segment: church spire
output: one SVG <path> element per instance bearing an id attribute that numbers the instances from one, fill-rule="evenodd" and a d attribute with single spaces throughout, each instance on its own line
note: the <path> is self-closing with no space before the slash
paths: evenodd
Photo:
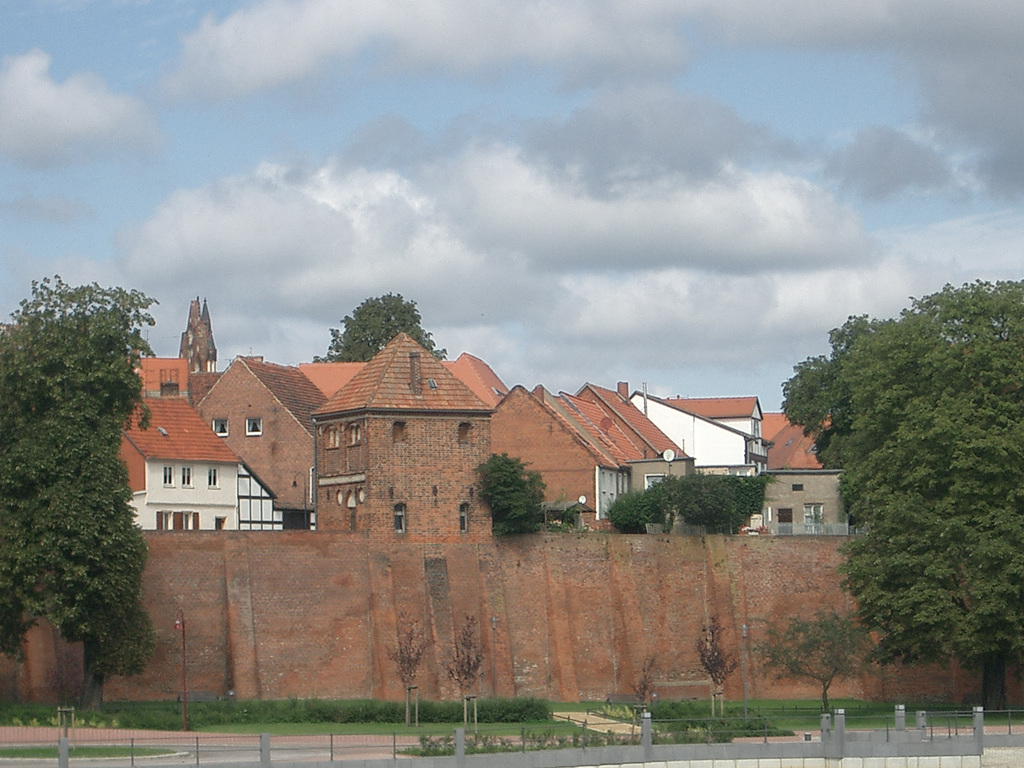
<path id="1" fill-rule="evenodd" d="M 208 307 L 204 298 L 200 309 L 200 299 L 198 297 L 190 303 L 190 307 L 187 327 L 181 338 L 179 357 L 187 360 L 189 373 L 216 372 L 217 354 Z"/>

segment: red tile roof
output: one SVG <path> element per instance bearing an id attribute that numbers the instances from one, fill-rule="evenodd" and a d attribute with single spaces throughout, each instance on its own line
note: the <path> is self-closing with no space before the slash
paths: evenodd
<path id="1" fill-rule="evenodd" d="M 482 360 L 467 353 L 463 353 L 454 361 L 443 361 L 444 366 L 470 388 L 481 400 L 492 408 L 496 407 L 503 397 L 508 393 L 508 389 L 489 365 Z"/>
<path id="2" fill-rule="evenodd" d="M 768 469 L 823 469 L 815 451 L 813 439 L 803 434 L 803 428 L 790 422 L 783 413 L 764 413 L 762 423 L 762 437 L 772 443 L 768 452 Z"/>
<path id="3" fill-rule="evenodd" d="M 149 429 L 139 429 L 136 418 L 124 433 L 126 438 L 146 459 L 163 459 L 236 463 L 240 463 L 240 459 L 211 428 L 186 400 L 178 398 L 146 398 L 145 403 L 150 412 Z"/>
<path id="4" fill-rule="evenodd" d="M 653 453 L 660 455 L 667 449 L 674 451 L 677 457 L 683 458 L 687 456 L 681 448 L 634 405 L 617 391 L 587 383 L 576 395 L 586 397 L 586 391 L 591 392 L 600 406 L 612 412 L 626 422 L 650 448 Z"/>
<path id="5" fill-rule="evenodd" d="M 262 357 L 241 357 L 237 361 L 248 368 L 252 373 L 301 424 L 311 429 L 311 414 L 328 399 L 298 367 L 286 366 L 265 362 Z"/>
<path id="6" fill-rule="evenodd" d="M 406 334 L 401 333 L 370 361 L 345 385 L 328 400 L 316 413 L 322 415 L 364 410 L 405 410 L 490 412 L 491 408 L 426 350 Z M 419 362 L 418 386 L 413 385 L 412 361 L 415 357 Z"/>
<path id="7" fill-rule="evenodd" d="M 301 363 L 297 368 L 324 394 L 325 398 L 330 398 L 343 386 L 349 382 L 367 363 L 361 362 L 316 362 L 312 363 Z"/>
<path id="8" fill-rule="evenodd" d="M 758 410 L 757 397 L 697 398 L 661 398 L 662 401 L 678 408 L 697 415 L 712 419 L 739 418 L 749 418 Z"/>

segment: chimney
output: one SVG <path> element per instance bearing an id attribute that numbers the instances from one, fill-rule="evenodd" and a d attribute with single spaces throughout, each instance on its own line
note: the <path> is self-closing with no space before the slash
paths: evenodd
<path id="1" fill-rule="evenodd" d="M 629 400 L 629 395 L 628 382 L 621 381 L 617 383 L 617 391 L 620 396 L 624 399 Z"/>
<path id="2" fill-rule="evenodd" d="M 422 393 L 422 377 L 420 355 L 420 351 L 413 351 L 409 353 L 410 365 L 410 388 L 413 393 L 418 395 Z"/>

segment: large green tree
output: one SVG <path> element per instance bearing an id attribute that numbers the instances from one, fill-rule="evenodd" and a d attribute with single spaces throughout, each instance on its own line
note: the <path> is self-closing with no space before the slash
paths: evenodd
<path id="1" fill-rule="evenodd" d="M 845 586 L 857 600 L 860 620 L 879 637 L 878 653 L 883 661 L 940 661 L 954 658 L 981 669 L 985 707 L 1003 706 L 1006 666 L 1020 662 L 1024 648 L 1024 282 L 977 282 L 917 299 L 896 318 L 882 321 L 856 317 L 832 334 L 832 355 L 804 361 L 784 388 L 786 414 L 817 438 L 822 461 L 843 469 L 843 499 L 868 532 L 846 546 Z"/>
<path id="2" fill-rule="evenodd" d="M 431 334 L 421 328 L 421 317 L 414 301 L 404 299 L 401 294 L 388 293 L 383 296 L 365 299 L 353 312 L 342 320 L 345 330 L 330 328 L 331 342 L 325 360 L 335 362 L 365 362 L 370 360 L 398 334 L 403 331 L 439 359 L 445 359 L 447 351 L 436 347 Z"/>
<path id="3" fill-rule="evenodd" d="M 141 672 L 153 649 L 153 628 L 140 600 L 147 548 L 140 530 L 135 526 L 126 469 L 120 457 L 121 429 L 141 405 L 141 382 L 136 370 L 140 353 L 149 350 L 140 330 L 153 322 L 147 310 L 153 301 L 138 292 L 92 286 L 71 287 L 58 277 L 33 284 L 31 298 L 24 300 L 0 335 L 0 547 L 0 650 L 17 656 L 25 633 L 40 617 L 49 620 L 67 641 L 83 643 L 85 675 L 82 704 L 93 707 L 101 701 L 104 676 Z"/>

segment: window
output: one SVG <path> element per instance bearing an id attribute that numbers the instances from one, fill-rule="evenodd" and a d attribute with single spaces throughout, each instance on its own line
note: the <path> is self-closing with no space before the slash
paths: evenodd
<path id="1" fill-rule="evenodd" d="M 228 418 L 215 418 L 212 422 L 212 427 L 214 432 L 221 437 L 225 437 L 229 435 L 228 422 Z"/>
<path id="2" fill-rule="evenodd" d="M 259 417 L 248 417 L 246 420 L 246 436 L 257 436 L 262 435 L 262 419 Z"/>
<path id="3" fill-rule="evenodd" d="M 209 467 L 208 470 L 208 488 L 219 488 L 219 484 L 218 467 Z"/>
<path id="4" fill-rule="evenodd" d="M 393 442 L 398 443 L 406 441 L 406 422 L 402 421 L 397 421 L 393 423 Z"/>
<path id="5" fill-rule="evenodd" d="M 398 504 L 394 505 L 394 528 L 397 533 L 405 533 L 407 529 L 407 519 L 406 506 L 403 502 Z"/>
<path id="6" fill-rule="evenodd" d="M 183 466 L 181 472 L 181 483 L 182 487 L 187 488 L 192 487 L 192 474 L 190 466 Z"/>
<path id="7" fill-rule="evenodd" d="M 802 483 L 795 483 L 793 484 L 792 485 L 792 491 L 797 492 L 803 491 L 804 487 Z"/>
<path id="8" fill-rule="evenodd" d="M 666 475 L 664 474 L 644 474 L 645 490 L 648 490 L 654 486 L 664 482 Z"/>
<path id="9" fill-rule="evenodd" d="M 172 466 L 163 466 L 163 485 L 166 487 L 174 487 L 174 472 Z"/>
<path id="10" fill-rule="evenodd" d="M 349 427 L 349 444 L 354 445 L 359 444 L 361 440 L 361 426 L 357 423 L 352 423 Z"/>
<path id="11" fill-rule="evenodd" d="M 778 511 L 778 522 L 781 524 L 792 524 L 793 520 L 793 512 L 792 508 L 780 508 Z"/>
<path id="12" fill-rule="evenodd" d="M 215 517 L 214 526 L 215 530 L 225 530 L 226 519 L 225 517 Z"/>
<path id="13" fill-rule="evenodd" d="M 823 531 L 823 504 L 817 503 L 810 503 L 803 506 L 805 531 L 810 534 L 821 534 Z"/>
<path id="14" fill-rule="evenodd" d="M 461 533 L 467 533 L 468 529 L 469 503 L 461 503 L 459 509 L 459 524 Z"/>
<path id="15" fill-rule="evenodd" d="M 336 449 L 340 447 L 341 441 L 341 428 L 337 425 L 333 425 L 327 429 L 327 449 Z"/>
<path id="16" fill-rule="evenodd" d="M 463 422 L 459 424 L 458 431 L 458 443 L 466 443 L 470 442 L 472 431 L 472 425 L 468 422 Z"/>

